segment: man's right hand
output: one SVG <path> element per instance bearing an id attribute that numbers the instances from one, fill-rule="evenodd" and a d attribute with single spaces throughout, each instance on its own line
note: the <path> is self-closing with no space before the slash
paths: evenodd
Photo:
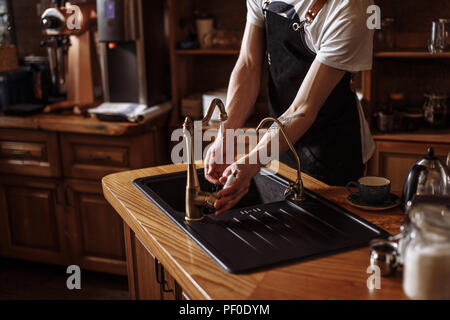
<path id="1" fill-rule="evenodd" d="M 206 155 L 204 163 L 205 167 L 205 176 L 208 181 L 213 184 L 218 185 L 220 184 L 220 178 L 222 177 L 223 173 L 229 165 L 226 164 L 226 149 L 225 138 L 220 134 L 209 149 Z"/>

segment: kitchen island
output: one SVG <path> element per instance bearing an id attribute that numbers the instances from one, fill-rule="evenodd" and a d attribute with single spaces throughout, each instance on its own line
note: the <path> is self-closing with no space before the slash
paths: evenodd
<path id="1" fill-rule="evenodd" d="M 218 265 L 153 203 L 131 183 L 136 179 L 150 176 L 161 175 L 186 170 L 186 165 L 171 165 L 160 167 L 124 172 L 107 176 L 103 180 L 103 189 L 105 197 L 123 219 L 130 293 L 133 299 L 218 299 L 222 300 L 261 299 L 406 299 L 402 287 L 401 271 L 395 277 L 381 278 L 381 289 L 368 289 L 367 280 L 373 274 L 368 272 L 370 248 L 363 248 L 307 261 L 289 264 L 248 274 L 229 274 Z M 347 192 L 343 187 L 332 187 L 303 174 L 304 183 L 306 188 L 334 202 L 361 217 L 393 234 L 397 233 L 405 215 L 399 208 L 381 212 L 368 212 L 353 208 L 346 202 Z M 296 171 L 281 164 L 279 174 L 294 181 L 296 175 Z"/>

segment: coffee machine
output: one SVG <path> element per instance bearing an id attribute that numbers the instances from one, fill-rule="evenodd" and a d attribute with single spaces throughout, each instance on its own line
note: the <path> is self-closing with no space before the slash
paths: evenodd
<path id="1" fill-rule="evenodd" d="M 53 0 L 53 7 L 46 9 L 41 17 L 41 25 L 44 32 L 48 37 L 46 42 L 52 81 L 56 95 L 65 97 L 65 101 L 47 106 L 45 111 L 50 112 L 61 109 L 92 107 L 95 102 L 102 100 L 102 83 L 100 73 L 100 61 L 95 38 L 97 31 L 97 16 L 95 3 L 81 3 L 73 4 L 67 1 Z"/>
<path id="2" fill-rule="evenodd" d="M 165 14 L 164 5 L 165 1 L 161 0 L 144 1 L 140 0 L 97 0 L 99 37 L 104 98 L 105 103 L 114 108 L 115 104 L 119 105 L 130 104 L 148 107 L 158 104 L 168 99 L 170 83 L 167 38 L 164 15 Z"/>

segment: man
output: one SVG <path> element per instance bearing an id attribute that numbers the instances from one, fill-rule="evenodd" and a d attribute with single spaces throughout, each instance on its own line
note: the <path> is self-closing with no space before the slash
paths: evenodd
<path id="1" fill-rule="evenodd" d="M 372 4 L 372 0 L 287 0 L 282 1 L 247 0 L 247 21 L 240 56 L 231 76 L 228 92 L 227 111 L 230 119 L 225 123 L 225 129 L 236 129 L 243 126 L 255 103 L 260 89 L 260 77 L 266 50 L 268 54 L 269 76 L 270 113 L 281 121 L 291 141 L 296 142 L 295 147 L 301 159 L 302 171 L 330 185 L 343 185 L 362 176 L 364 165 L 374 153 L 374 145 L 360 106 L 350 87 L 351 73 L 371 69 L 372 65 L 373 33 L 367 26 L 367 8 Z M 205 161 L 205 176 L 211 183 L 223 185 L 230 174 L 237 170 L 237 179 L 233 186 L 219 192 L 220 199 L 215 204 L 216 214 L 220 214 L 236 205 L 248 191 L 251 179 L 259 172 L 262 164 L 252 164 L 249 160 L 262 149 L 269 147 L 273 135 L 270 130 L 250 153 L 233 164 L 221 164 L 215 159 L 221 150 L 227 151 L 226 140 L 222 132 L 208 151 Z M 284 142 L 279 140 L 281 161 L 295 167 L 293 158 Z"/>

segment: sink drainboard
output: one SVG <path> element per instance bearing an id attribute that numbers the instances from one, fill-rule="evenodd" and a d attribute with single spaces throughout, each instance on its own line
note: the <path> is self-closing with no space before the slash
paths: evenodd
<path id="1" fill-rule="evenodd" d="M 150 177 L 135 181 L 135 185 L 152 201 L 161 208 L 163 212 L 187 234 L 222 267 L 227 271 L 233 273 L 243 273 L 287 263 L 296 262 L 365 246 L 374 238 L 381 238 L 389 236 L 387 232 L 310 191 L 306 190 L 307 199 L 299 204 L 287 200 L 235 209 L 225 213 L 220 216 L 208 215 L 200 222 L 185 222 L 183 212 L 175 210 L 158 194 L 158 187 L 164 188 L 161 182 L 161 177 Z M 280 183 L 287 185 L 287 180 L 278 176 L 268 176 L 263 183 Z M 177 173 L 163 176 L 168 179 L 172 178 L 172 184 L 183 185 L 174 181 L 179 179 L 183 182 L 183 173 Z"/>

